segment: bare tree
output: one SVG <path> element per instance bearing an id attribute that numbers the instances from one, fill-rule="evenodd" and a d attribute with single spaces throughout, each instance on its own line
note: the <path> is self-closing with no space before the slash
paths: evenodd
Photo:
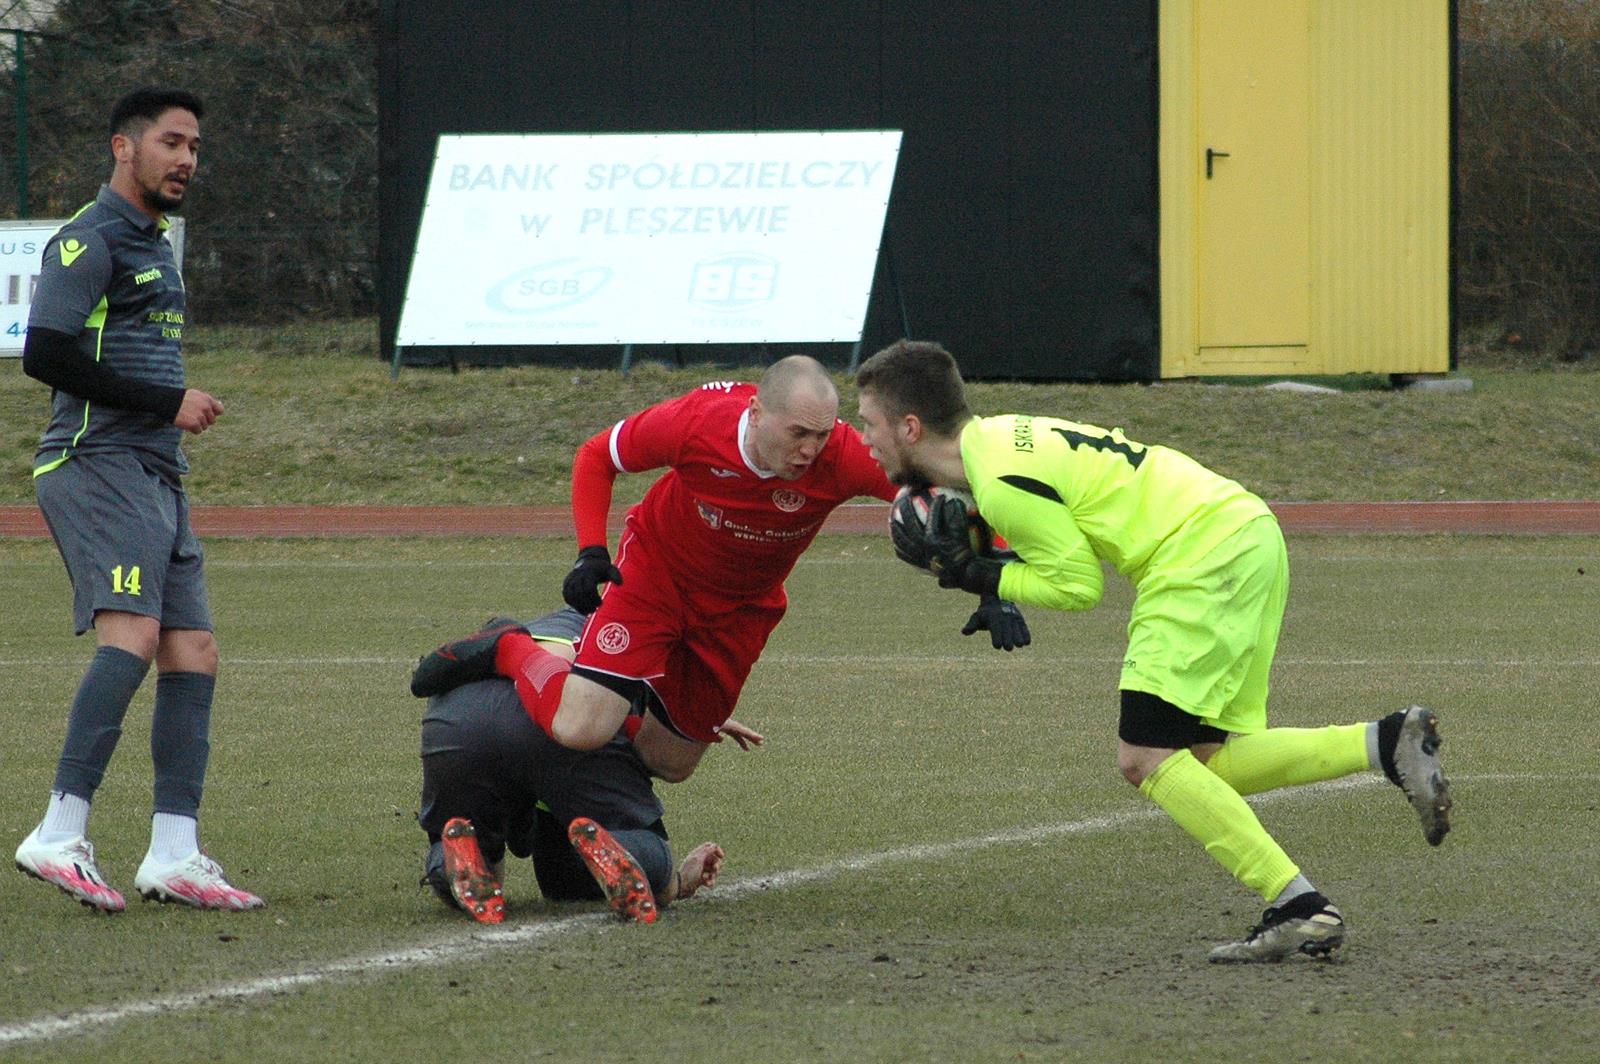
<path id="1" fill-rule="evenodd" d="M 376 309 L 376 0 L 60 0 L 42 35 L 29 39 L 26 60 L 31 214 L 63 217 L 88 200 L 110 171 L 106 117 L 115 98 L 134 85 L 160 83 L 184 86 L 200 95 L 207 107 L 199 178 L 185 206 L 187 229 L 186 277 L 197 319 L 270 321 L 284 315 L 365 315 Z M 15 70 L 0 84 L 9 123 L 18 87 Z M 7 172 L 5 189 L 15 203 L 14 174 Z"/>
<path id="2" fill-rule="evenodd" d="M 1458 303 L 1465 320 L 1501 325 L 1511 344 L 1575 360 L 1600 349 L 1600 9 L 1589 0 L 1464 0 L 1459 10 L 1458 97 Z"/>

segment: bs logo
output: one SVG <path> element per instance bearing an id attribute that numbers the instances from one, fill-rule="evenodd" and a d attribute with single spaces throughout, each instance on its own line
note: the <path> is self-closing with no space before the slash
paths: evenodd
<path id="1" fill-rule="evenodd" d="M 691 281 L 690 301 L 716 310 L 729 311 L 775 298 L 779 269 L 779 260 L 753 254 L 735 254 L 696 263 Z"/>

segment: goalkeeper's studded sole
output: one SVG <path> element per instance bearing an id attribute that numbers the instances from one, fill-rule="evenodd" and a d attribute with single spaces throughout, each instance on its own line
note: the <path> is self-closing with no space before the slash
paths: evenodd
<path id="1" fill-rule="evenodd" d="M 481 923 L 498 924 L 504 920 L 504 899 L 502 885 L 484 860 L 476 838 L 475 828 L 469 820 L 457 817 L 447 821 L 442 834 L 444 865 L 452 896 L 473 919 Z"/>
<path id="2" fill-rule="evenodd" d="M 647 924 L 654 922 L 659 915 L 655 900 L 647 878 L 635 859 L 608 831 L 589 818 L 578 817 L 569 826 L 569 840 L 604 892 L 612 909 L 624 920 Z"/>
<path id="3" fill-rule="evenodd" d="M 1439 846 L 1450 829 L 1450 813 L 1452 806 L 1448 782 L 1443 774 L 1437 754 L 1442 742 L 1439 732 L 1437 715 L 1422 706 L 1411 706 L 1406 711 L 1395 749 L 1395 766 L 1405 794 L 1418 816 L 1429 845 Z"/>
<path id="4" fill-rule="evenodd" d="M 1315 942 L 1308 942 L 1301 945 L 1299 949 L 1300 953 L 1317 960 L 1329 960 L 1335 951 L 1343 945 L 1345 938 L 1341 935 L 1337 937 Z"/>

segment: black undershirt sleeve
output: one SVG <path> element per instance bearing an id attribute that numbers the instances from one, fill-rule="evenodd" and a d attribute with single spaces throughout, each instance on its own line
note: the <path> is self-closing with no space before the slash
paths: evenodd
<path id="1" fill-rule="evenodd" d="M 34 326 L 27 330 L 22 361 L 25 374 L 54 388 L 86 400 L 121 409 L 148 412 L 170 422 L 175 419 L 183 401 L 185 388 L 157 384 L 128 378 L 85 354 L 79 349 L 76 338 L 57 331 Z"/>

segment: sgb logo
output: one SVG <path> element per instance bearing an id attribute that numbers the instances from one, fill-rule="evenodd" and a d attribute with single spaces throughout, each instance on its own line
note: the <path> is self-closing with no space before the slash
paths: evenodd
<path id="1" fill-rule="evenodd" d="M 530 266 L 506 277 L 492 287 L 484 298 L 490 309 L 504 313 L 522 315 L 542 314 L 568 307 L 589 299 L 607 284 L 613 274 L 609 266 L 579 265 L 575 256 Z"/>

